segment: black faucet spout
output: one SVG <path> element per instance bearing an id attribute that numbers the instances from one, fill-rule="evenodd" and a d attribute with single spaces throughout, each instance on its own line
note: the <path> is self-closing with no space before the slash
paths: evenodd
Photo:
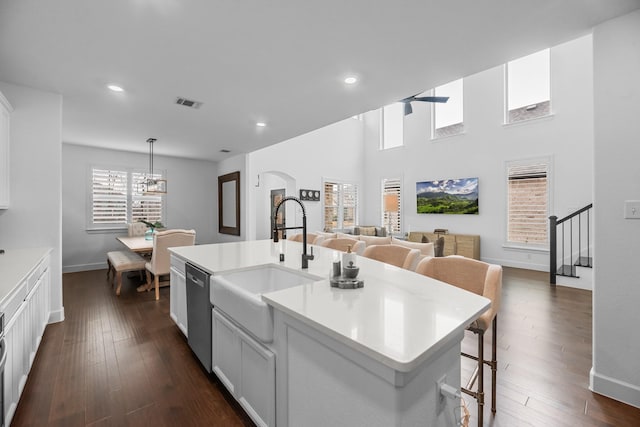
<path id="1" fill-rule="evenodd" d="M 306 214 L 306 210 L 304 205 L 297 197 L 291 196 L 287 196 L 282 199 L 278 204 L 275 209 L 273 221 L 274 225 L 274 242 L 278 242 L 278 230 L 294 229 L 298 229 L 301 227 L 291 227 L 289 228 L 282 224 L 282 227 L 279 227 L 276 220 L 280 207 L 286 202 L 290 200 L 294 201 L 299 204 L 302 210 L 303 218 L 303 224 L 302 228 L 303 232 L 303 239 L 302 268 L 304 269 L 308 268 L 308 261 L 314 259 L 313 250 L 311 247 L 311 253 L 307 255 L 307 235 Z"/>

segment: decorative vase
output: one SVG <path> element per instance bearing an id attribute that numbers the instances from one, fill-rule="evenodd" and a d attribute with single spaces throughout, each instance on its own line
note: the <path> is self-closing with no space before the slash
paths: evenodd
<path id="1" fill-rule="evenodd" d="M 153 240 L 154 229 L 150 228 L 146 230 L 145 235 L 145 240 Z"/>

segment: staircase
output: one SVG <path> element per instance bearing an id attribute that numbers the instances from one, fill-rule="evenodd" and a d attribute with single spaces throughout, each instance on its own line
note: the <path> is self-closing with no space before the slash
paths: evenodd
<path id="1" fill-rule="evenodd" d="M 550 284 L 553 286 L 557 284 L 584 289 L 592 289 L 592 269 L 593 263 L 591 241 L 591 212 L 594 204 L 590 204 L 560 219 L 555 216 L 549 217 L 550 225 Z"/>

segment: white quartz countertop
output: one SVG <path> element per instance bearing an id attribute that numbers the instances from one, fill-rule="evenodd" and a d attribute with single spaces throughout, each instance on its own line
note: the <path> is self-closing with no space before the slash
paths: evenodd
<path id="1" fill-rule="evenodd" d="M 50 248 L 22 248 L 20 249 L 5 249 L 5 253 L 0 255 L 0 301 L 2 301 L 15 287 L 21 283 L 38 264 L 51 250 Z"/>
<path id="2" fill-rule="evenodd" d="M 263 294 L 262 299 L 266 303 L 391 368 L 403 372 L 409 372 L 436 353 L 453 339 L 461 339 L 464 328 L 489 307 L 490 300 L 418 274 L 359 256 L 356 263 L 360 268 L 359 279 L 364 280 L 364 287 L 359 289 L 340 289 L 330 287 L 329 276 L 332 263 L 342 253 L 313 245 L 315 260 L 309 262 L 308 273 L 322 277 L 323 280 L 278 291 Z M 288 241 L 274 243 L 269 240 L 261 240 L 185 247 L 169 249 L 175 254 L 215 275 L 234 270 L 239 270 L 267 264 L 277 264 L 301 272 L 302 243 Z M 280 250 L 285 254 L 285 262 L 279 262 Z"/>

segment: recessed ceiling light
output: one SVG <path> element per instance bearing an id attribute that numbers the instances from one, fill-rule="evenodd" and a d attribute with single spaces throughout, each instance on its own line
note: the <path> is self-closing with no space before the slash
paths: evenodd
<path id="1" fill-rule="evenodd" d="M 107 86 L 111 91 L 118 92 L 122 92 L 125 90 L 121 87 L 116 85 L 111 84 Z"/>
<path id="2" fill-rule="evenodd" d="M 353 76 L 349 76 L 344 79 L 344 83 L 349 85 L 357 83 L 358 80 L 357 77 Z"/>
<path id="3" fill-rule="evenodd" d="M 264 122 L 258 122 L 257 121 L 256 126 L 261 127 L 266 127 L 266 123 Z"/>

